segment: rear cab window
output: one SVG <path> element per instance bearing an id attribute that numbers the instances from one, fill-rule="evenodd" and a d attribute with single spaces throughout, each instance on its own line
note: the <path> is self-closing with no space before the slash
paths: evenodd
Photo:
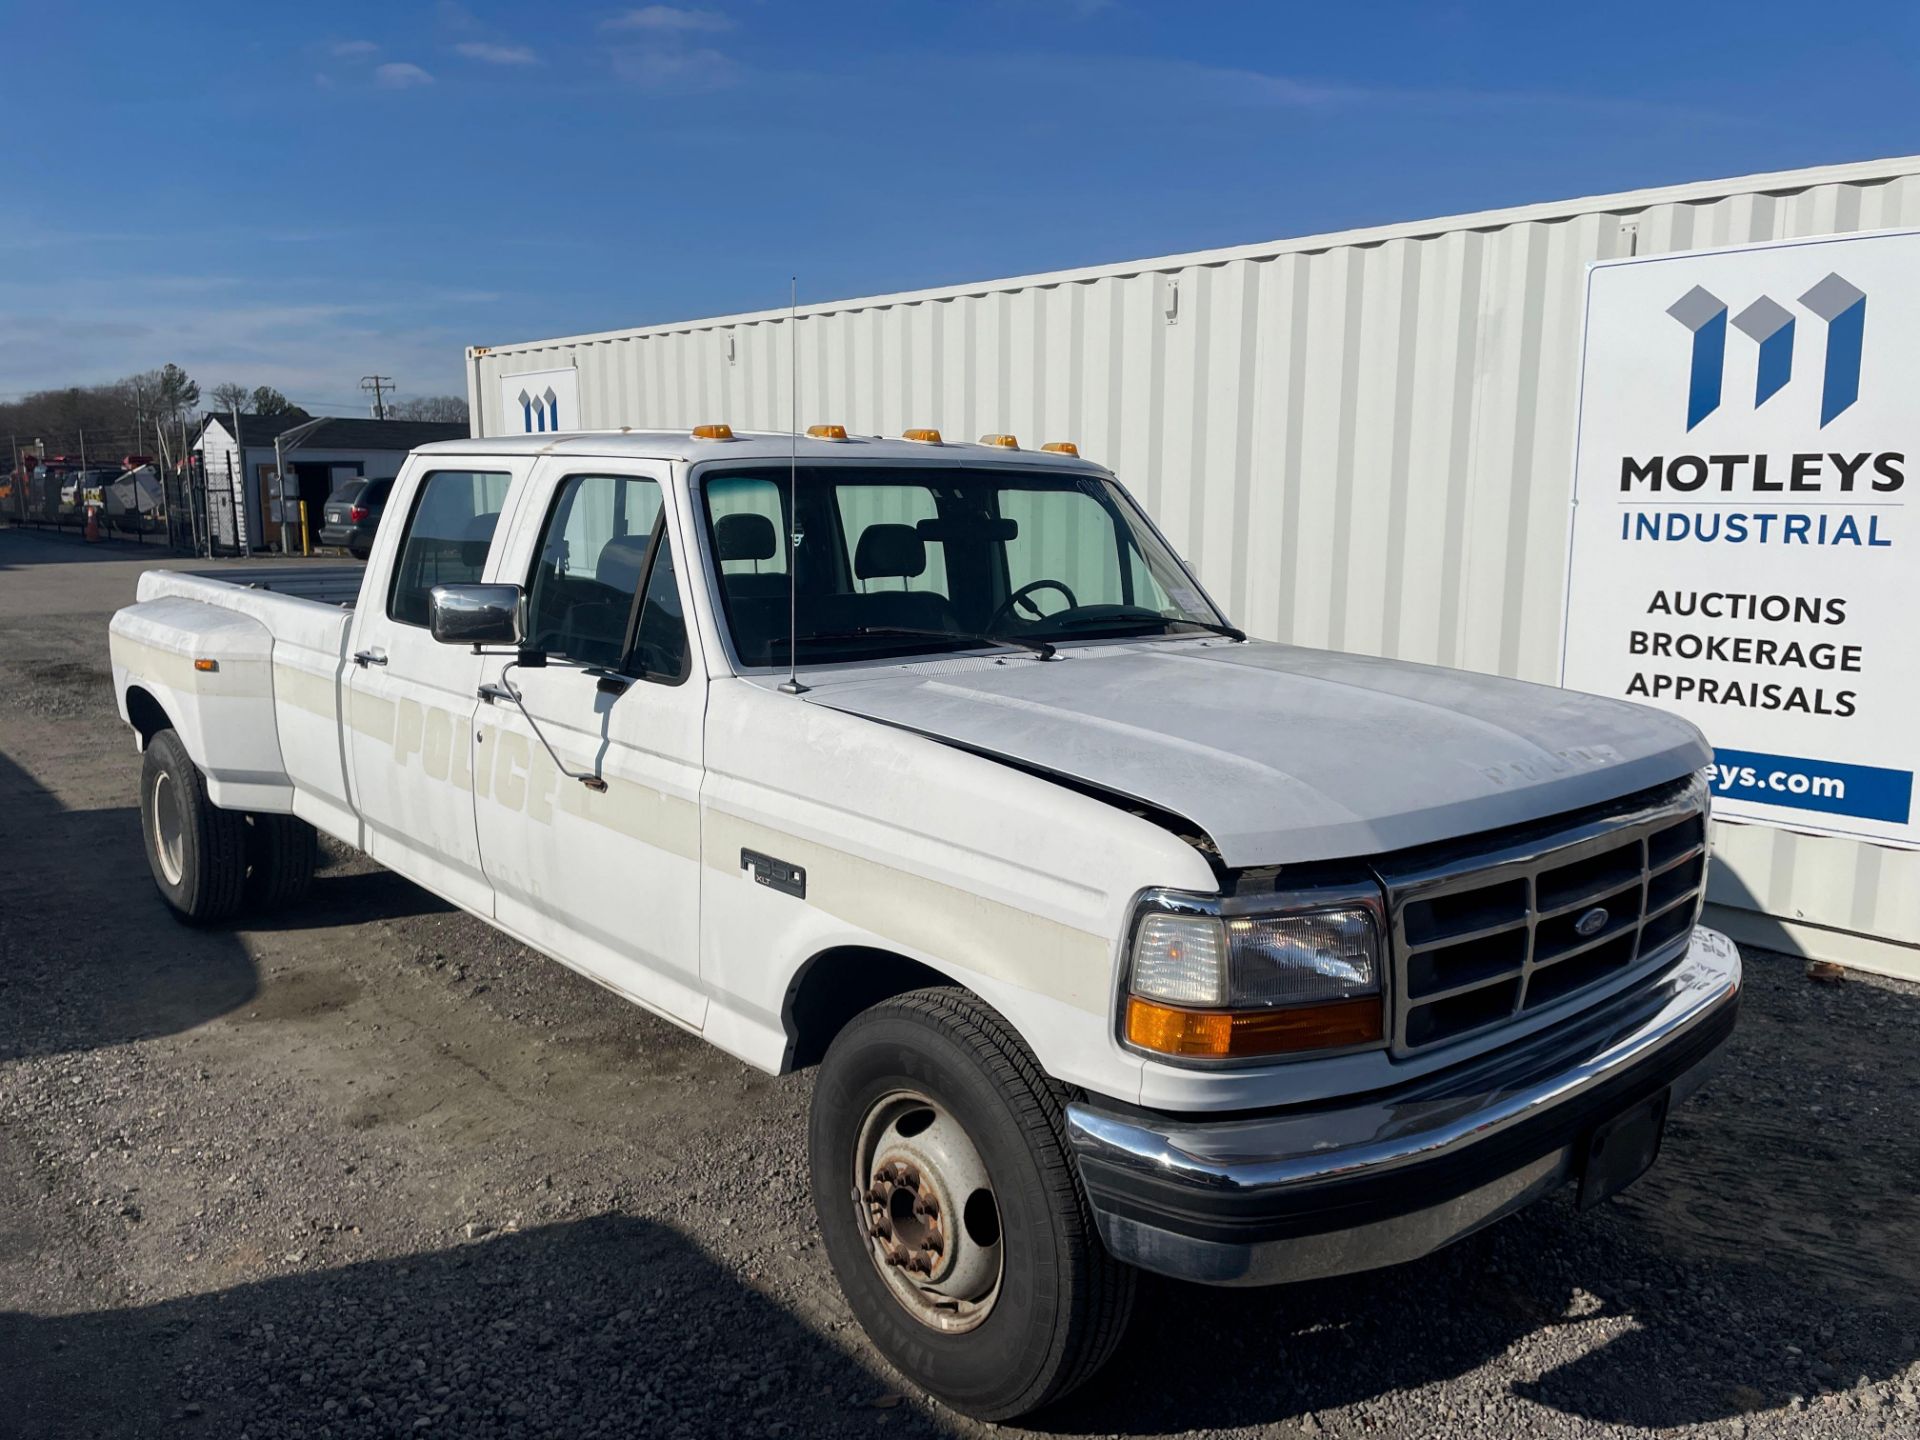
<path id="1" fill-rule="evenodd" d="M 386 615 L 396 623 L 424 628 L 428 624 L 430 593 L 435 585 L 476 583 L 482 578 L 491 542 L 512 477 L 506 472 L 442 470 L 428 473 L 420 483 L 401 539 L 388 595 Z"/>

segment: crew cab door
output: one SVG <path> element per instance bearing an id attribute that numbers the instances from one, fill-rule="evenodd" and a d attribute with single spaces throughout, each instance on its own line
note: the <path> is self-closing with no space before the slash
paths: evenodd
<path id="1" fill-rule="evenodd" d="M 482 581 L 495 534 L 518 473 L 531 463 L 433 457 L 417 461 L 397 485 L 364 578 L 350 644 L 345 727 L 355 806 L 363 824 L 364 847 L 376 860 L 481 915 L 492 913 L 492 893 L 481 867 L 472 796 L 472 728 L 483 659 L 468 647 L 437 644 L 427 629 L 429 593 L 434 585 Z"/>
<path id="2" fill-rule="evenodd" d="M 475 792 L 480 851 L 500 922 L 548 953 L 695 1029 L 706 1017 L 698 964 L 699 811 L 705 678 L 688 638 L 666 464 L 554 459 L 537 469 L 498 580 L 520 583 L 526 592 L 526 647 L 547 654 L 548 664 L 532 669 L 490 659 L 484 683 L 519 690 L 520 706 L 498 691 L 476 719 Z"/>

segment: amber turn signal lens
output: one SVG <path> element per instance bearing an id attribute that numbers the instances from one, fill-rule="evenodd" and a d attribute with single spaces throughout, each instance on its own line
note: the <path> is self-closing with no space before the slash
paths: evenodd
<path id="1" fill-rule="evenodd" d="M 903 432 L 903 439 L 922 443 L 937 444 L 942 443 L 941 433 L 938 429 L 930 428 L 909 428 Z"/>
<path id="2" fill-rule="evenodd" d="M 694 427 L 691 433 L 693 438 L 707 440 L 731 440 L 735 437 L 729 424 L 722 423 L 715 424 L 703 424 Z"/>
<path id="3" fill-rule="evenodd" d="M 847 440 L 848 434 L 844 426 L 837 424 L 814 424 L 809 427 L 806 433 L 811 438 L 841 441 Z"/>
<path id="4" fill-rule="evenodd" d="M 1383 1006 L 1379 996 L 1292 1008 L 1245 1011 L 1198 1011 L 1168 1006 L 1130 996 L 1126 1014 L 1127 1041 L 1142 1049 L 1183 1058 L 1238 1058 L 1343 1048 L 1380 1041 L 1383 1035 Z"/>
<path id="5" fill-rule="evenodd" d="M 217 672 L 219 667 L 217 660 L 206 658 L 196 658 L 193 662 L 193 667 L 197 672 L 208 673 Z"/>

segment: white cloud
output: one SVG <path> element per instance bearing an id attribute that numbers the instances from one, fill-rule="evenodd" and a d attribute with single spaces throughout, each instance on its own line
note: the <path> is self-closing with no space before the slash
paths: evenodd
<path id="1" fill-rule="evenodd" d="M 390 62 L 376 67 L 374 74 L 375 82 L 383 88 L 396 89 L 406 89 L 433 83 L 433 77 L 421 67 L 409 62 Z"/>
<path id="2" fill-rule="evenodd" d="M 330 53 L 337 58 L 350 59 L 365 59 L 379 52 L 380 47 L 377 43 L 366 40 L 351 40 L 333 43 L 329 48 Z"/>
<path id="3" fill-rule="evenodd" d="M 674 34 L 723 32 L 734 28 L 733 19 L 719 12 L 705 9 L 691 9 L 662 4 L 651 4 L 626 11 L 603 22 L 602 28 L 612 30 L 632 30 Z"/>
<path id="4" fill-rule="evenodd" d="M 483 42 L 462 42 L 455 45 L 455 51 L 464 57 L 487 64 L 504 65 L 532 65 L 540 63 L 536 54 L 530 47 L 522 45 L 498 44 Z"/>
<path id="5" fill-rule="evenodd" d="M 688 50 L 619 50 L 612 55 L 612 66 L 617 77 L 648 93 L 682 95 L 709 92 L 729 87 L 738 80 L 738 68 L 730 58 L 717 51 L 705 48 Z"/>

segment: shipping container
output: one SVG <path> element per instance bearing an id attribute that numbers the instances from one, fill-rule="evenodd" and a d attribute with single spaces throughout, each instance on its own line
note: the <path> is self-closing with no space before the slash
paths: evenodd
<path id="1" fill-rule="evenodd" d="M 1129 484 L 1237 621 L 1260 636 L 1554 682 L 1558 674 L 1584 282 L 1594 260 L 1920 224 L 1920 157 L 1708 182 L 802 307 L 793 331 L 784 309 L 468 350 L 469 396 L 475 434 L 519 432 L 523 419 L 504 381 L 530 372 L 574 370 L 577 391 L 567 428 L 678 428 L 712 420 L 760 430 L 789 425 L 789 339 L 797 334 L 799 423 L 834 422 L 864 434 L 930 425 L 957 439 L 1008 431 L 1028 445 L 1070 439 Z M 1716 825 L 1716 918 L 1739 937 L 1920 979 L 1920 852 L 1758 826 Z"/>

